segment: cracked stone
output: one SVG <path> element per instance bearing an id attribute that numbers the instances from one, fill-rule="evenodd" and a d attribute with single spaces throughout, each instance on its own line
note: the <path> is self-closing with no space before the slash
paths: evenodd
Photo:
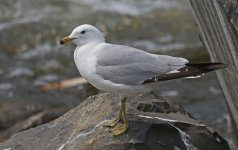
<path id="1" fill-rule="evenodd" d="M 211 150 L 229 150 L 228 143 L 223 138 L 199 121 L 191 117 L 181 106 L 177 105 L 174 101 L 167 97 L 156 97 L 150 94 L 146 95 L 140 95 L 127 101 L 127 116 L 129 123 L 129 128 L 127 132 L 120 136 L 115 137 L 109 132 L 108 128 L 103 127 L 103 124 L 109 119 L 116 116 L 120 101 L 118 95 L 110 94 L 105 93 L 90 97 L 82 102 L 79 106 L 71 110 L 59 118 L 49 123 L 16 134 L 6 141 L 0 144 L 0 149 L 8 149 L 19 150 L 23 149 L 44 150 L 116 150 L 168 150 L 179 149 L 198 150 L 202 149 Z"/>

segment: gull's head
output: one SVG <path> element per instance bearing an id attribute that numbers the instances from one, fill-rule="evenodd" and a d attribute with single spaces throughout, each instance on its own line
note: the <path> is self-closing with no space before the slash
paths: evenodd
<path id="1" fill-rule="evenodd" d="M 70 35 L 60 40 L 60 44 L 62 45 L 64 44 L 72 41 L 73 42 L 78 46 L 81 46 L 89 43 L 93 43 L 98 42 L 98 43 L 106 41 L 102 33 L 95 27 L 91 25 L 85 24 L 83 25 L 81 25 L 75 28 Z"/>

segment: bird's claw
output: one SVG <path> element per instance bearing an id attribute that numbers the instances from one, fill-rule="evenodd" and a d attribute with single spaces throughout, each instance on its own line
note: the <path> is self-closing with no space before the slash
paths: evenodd
<path id="1" fill-rule="evenodd" d="M 111 131 L 111 133 L 115 136 L 121 135 L 122 134 L 127 131 L 128 127 L 128 123 L 126 122 L 123 124 L 117 124 Z"/>

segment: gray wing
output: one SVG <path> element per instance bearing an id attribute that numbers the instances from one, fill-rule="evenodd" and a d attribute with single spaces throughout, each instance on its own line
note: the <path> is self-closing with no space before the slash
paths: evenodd
<path id="1" fill-rule="evenodd" d="M 185 66 L 188 61 L 186 59 L 174 57 L 163 55 L 156 55 L 145 52 L 128 46 L 108 44 L 105 44 L 98 49 L 100 49 L 97 54 L 97 60 L 96 73 L 106 80 L 109 80 L 113 82 L 118 84 L 137 85 L 141 84 L 145 81 L 159 75 L 168 73 L 168 72 L 177 70 Z"/>

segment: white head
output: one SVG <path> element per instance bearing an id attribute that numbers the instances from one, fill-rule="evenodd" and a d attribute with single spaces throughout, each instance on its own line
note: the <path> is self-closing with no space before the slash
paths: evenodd
<path id="1" fill-rule="evenodd" d="M 79 26 L 75 28 L 69 36 L 64 38 L 60 40 L 60 43 L 61 45 L 69 42 L 72 41 L 78 46 L 81 46 L 90 43 L 101 42 L 105 42 L 105 39 L 102 33 L 95 27 L 91 25 L 85 24 L 80 26 Z"/>

